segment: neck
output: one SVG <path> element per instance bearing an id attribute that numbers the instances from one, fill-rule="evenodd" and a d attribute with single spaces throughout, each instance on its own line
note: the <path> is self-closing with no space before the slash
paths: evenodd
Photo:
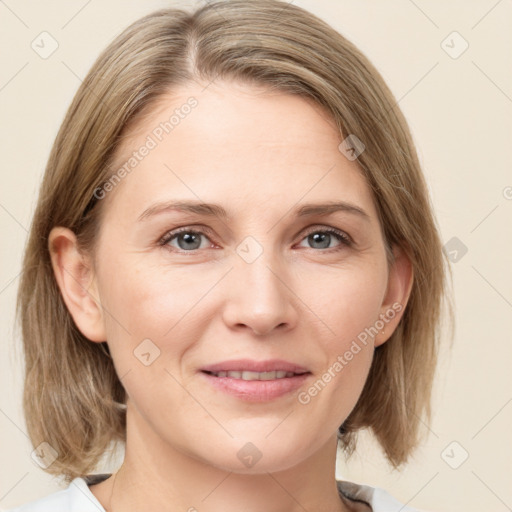
<path id="1" fill-rule="evenodd" d="M 129 403 L 127 410 L 127 435 L 124 461 L 115 478 L 109 478 L 99 493 L 90 488 L 108 512 L 113 512 L 150 509 L 170 511 L 207 512 L 237 512 L 242 509 L 248 512 L 297 512 L 321 510 L 344 512 L 351 510 L 350 505 L 340 499 L 335 481 L 336 450 L 337 444 L 335 434 L 317 452 L 293 467 L 275 472 L 265 471 L 257 473 L 239 473 L 216 467 L 163 441 Z M 114 492 L 110 493 L 115 482 Z"/>

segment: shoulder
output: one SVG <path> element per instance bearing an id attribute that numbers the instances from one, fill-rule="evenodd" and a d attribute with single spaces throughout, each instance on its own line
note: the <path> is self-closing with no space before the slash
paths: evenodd
<path id="1" fill-rule="evenodd" d="M 362 511 L 367 510 L 373 512 L 387 512 L 391 510 L 399 510 L 402 512 L 422 512 L 417 509 L 410 507 L 400 502 L 382 488 L 365 485 L 343 480 L 337 480 L 339 492 L 346 498 L 360 504 Z"/>
<path id="2" fill-rule="evenodd" d="M 26 503 L 15 508 L 9 509 L 5 512 L 105 512 L 102 506 L 89 489 L 88 484 L 91 480 L 77 477 L 69 483 L 68 487 L 62 490 L 57 491 L 42 498 Z"/>

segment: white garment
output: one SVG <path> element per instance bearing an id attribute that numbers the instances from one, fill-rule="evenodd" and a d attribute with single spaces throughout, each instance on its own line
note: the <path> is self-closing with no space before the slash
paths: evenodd
<path id="1" fill-rule="evenodd" d="M 91 485 L 106 479 L 109 475 L 92 475 L 86 480 L 78 477 L 71 481 L 67 488 L 53 493 L 45 497 L 6 511 L 7 512 L 105 512 L 104 508 L 90 490 L 88 486 L 88 481 Z M 354 500 L 362 500 L 371 506 L 373 512 L 418 512 L 417 510 L 403 505 L 381 488 L 377 488 L 346 481 L 337 481 L 338 489 L 346 498 Z"/>

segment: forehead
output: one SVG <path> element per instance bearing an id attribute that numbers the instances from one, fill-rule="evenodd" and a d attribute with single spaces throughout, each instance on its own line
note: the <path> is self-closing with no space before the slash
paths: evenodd
<path id="1" fill-rule="evenodd" d="M 339 137 L 335 121 L 326 109 L 308 97 L 290 94 L 260 86 L 244 84 L 232 81 L 225 81 L 201 85 L 194 83 L 176 88 L 161 96 L 148 106 L 123 135 L 123 142 L 117 153 L 117 161 L 127 158 L 133 149 L 147 136 L 153 138 L 157 144 L 172 145 L 174 141 L 178 142 L 180 136 L 187 137 L 193 132 L 194 138 L 187 141 L 205 149 L 214 146 L 234 149 L 239 145 L 241 150 L 263 144 L 268 147 L 285 145 L 307 150 L 318 136 L 326 140 L 324 145 L 317 145 L 317 150 L 321 151 L 328 145 L 331 152 Z M 227 133 L 230 137 L 229 141 L 224 138 Z"/>
<path id="2" fill-rule="evenodd" d="M 121 195 L 134 206 L 169 194 L 212 202 L 241 198 L 264 205 L 296 203 L 306 195 L 309 202 L 324 199 L 327 194 L 330 200 L 357 198 L 371 210 L 371 194 L 357 162 L 349 160 L 337 149 L 342 140 L 333 118 L 319 105 L 311 99 L 259 87 L 231 82 L 219 82 L 207 86 L 194 84 L 176 89 L 160 98 L 130 129 L 126 135 L 112 167 L 114 172 L 132 160 L 133 168 L 116 188 L 114 195 Z M 142 159 L 134 156 L 144 146 L 151 147 Z"/>

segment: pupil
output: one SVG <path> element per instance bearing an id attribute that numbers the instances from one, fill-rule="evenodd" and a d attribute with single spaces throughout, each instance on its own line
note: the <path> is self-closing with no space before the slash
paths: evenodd
<path id="1" fill-rule="evenodd" d="M 195 234 L 186 233 L 181 235 L 181 237 L 178 237 L 178 242 L 180 246 L 181 249 L 186 248 L 190 249 L 190 247 L 194 249 L 198 247 L 192 247 L 191 244 L 197 243 L 199 239 Z M 181 243 L 180 244 L 180 240 L 182 240 L 186 243 L 184 248 Z"/>
<path id="2" fill-rule="evenodd" d="M 313 239 L 313 243 L 320 243 L 321 247 L 319 248 L 328 248 L 329 246 L 330 239 L 330 235 L 326 233 L 316 233 L 309 236 Z"/>

